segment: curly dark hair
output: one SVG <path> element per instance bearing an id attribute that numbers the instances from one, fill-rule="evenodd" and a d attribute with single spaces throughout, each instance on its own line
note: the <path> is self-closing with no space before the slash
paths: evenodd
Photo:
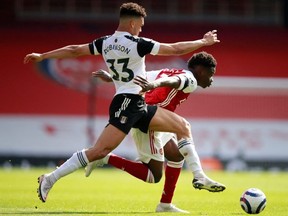
<path id="1" fill-rule="evenodd" d="M 147 15 L 145 9 L 145 8 L 138 4 L 136 3 L 131 2 L 127 3 L 123 3 L 120 7 L 120 17 L 134 16 L 135 17 L 146 17 Z"/>
<path id="2" fill-rule="evenodd" d="M 211 68 L 215 68 L 217 64 L 217 62 L 215 58 L 210 54 L 209 54 L 206 52 L 202 51 L 202 52 L 197 53 L 192 56 L 188 61 L 188 68 L 189 70 L 193 70 L 197 65 L 201 65 L 205 67 Z"/>

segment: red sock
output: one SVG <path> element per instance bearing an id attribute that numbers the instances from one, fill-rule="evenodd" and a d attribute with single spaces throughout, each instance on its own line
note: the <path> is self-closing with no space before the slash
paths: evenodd
<path id="1" fill-rule="evenodd" d="M 169 166 L 169 161 L 168 163 L 165 170 L 165 182 L 163 191 L 162 196 L 160 202 L 163 203 L 171 203 L 172 201 L 172 200 L 176 186 L 181 170 L 183 163 L 182 161 L 181 167 L 179 163 L 180 168 L 176 166 L 173 167 Z"/>
<path id="2" fill-rule="evenodd" d="M 126 159 L 113 154 L 111 154 L 107 163 L 117 168 L 127 172 L 133 176 L 146 182 L 150 183 L 154 183 L 154 177 L 152 173 L 147 166 L 140 162 L 132 161 Z"/>

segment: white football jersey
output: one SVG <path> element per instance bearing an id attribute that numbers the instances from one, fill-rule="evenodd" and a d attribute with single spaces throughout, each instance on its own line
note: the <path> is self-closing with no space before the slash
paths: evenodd
<path id="1" fill-rule="evenodd" d="M 108 68 L 116 88 L 116 94 L 128 93 L 135 94 L 139 94 L 141 87 L 133 83 L 133 78 L 136 76 L 140 76 L 146 78 L 145 61 L 145 55 L 149 54 L 156 55 L 158 54 L 160 43 L 147 38 L 132 36 L 129 32 L 124 32 L 116 31 L 113 35 L 107 36 L 94 40 L 89 46 L 91 54 L 97 55 L 101 54 Z"/>

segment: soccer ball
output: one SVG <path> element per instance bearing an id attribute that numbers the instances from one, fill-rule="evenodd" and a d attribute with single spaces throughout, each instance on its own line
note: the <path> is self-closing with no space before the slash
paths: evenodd
<path id="1" fill-rule="evenodd" d="M 250 188 L 243 193 L 240 198 L 240 204 L 242 208 L 246 213 L 251 214 L 257 214 L 264 210 L 264 209 L 266 206 L 266 197 L 264 193 L 260 190 L 256 188 Z"/>

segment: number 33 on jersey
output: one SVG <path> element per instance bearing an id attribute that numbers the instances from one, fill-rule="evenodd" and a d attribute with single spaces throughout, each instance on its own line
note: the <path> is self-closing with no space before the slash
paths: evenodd
<path id="1" fill-rule="evenodd" d="M 148 39 L 140 37 L 133 36 L 126 32 L 116 31 L 113 35 L 102 37 L 95 40 L 89 44 L 89 47 L 91 54 L 98 55 L 102 55 L 111 75 L 116 88 L 116 94 L 127 93 L 138 94 L 141 89 L 141 87 L 133 83 L 132 79 L 136 76 L 141 76 L 146 78 L 145 61 L 145 55 L 149 54 L 156 55 L 158 54 L 160 44 L 158 42 Z"/>

